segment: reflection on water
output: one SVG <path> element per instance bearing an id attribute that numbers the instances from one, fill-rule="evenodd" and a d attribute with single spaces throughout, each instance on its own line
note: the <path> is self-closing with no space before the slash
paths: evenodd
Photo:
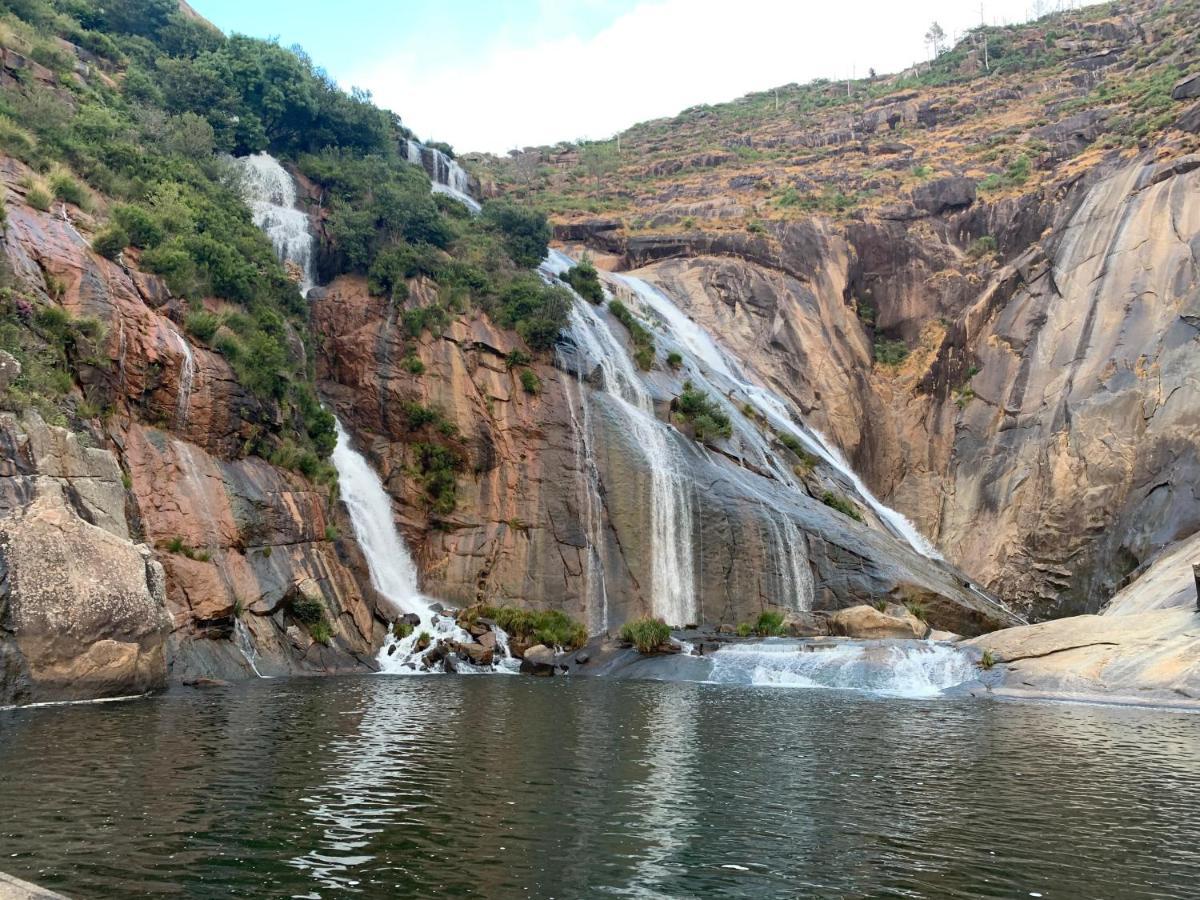
<path id="1" fill-rule="evenodd" d="M 1006 897 L 1185 897 L 1200 881 L 1200 717 L 1173 712 L 1048 704 L 1005 704 L 949 699 L 898 701 L 826 691 L 786 691 L 731 685 L 446 677 L 434 679 L 372 678 L 270 682 L 128 703 L 0 713 L 0 868 L 81 898 L 177 895 L 191 897 L 582 897 L 801 896 Z"/>

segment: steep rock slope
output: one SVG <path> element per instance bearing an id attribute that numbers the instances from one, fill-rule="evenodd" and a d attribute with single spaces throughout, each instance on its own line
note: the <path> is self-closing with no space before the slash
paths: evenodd
<path id="1" fill-rule="evenodd" d="M 1194 37 L 1200 14 L 1195 3 L 1110 3 L 1012 28 L 979 30 L 936 61 L 889 79 L 793 86 L 634 127 L 614 145 L 530 149 L 505 160 L 479 159 L 500 190 L 543 199 L 559 214 L 559 239 L 594 252 L 598 263 L 657 282 L 775 390 L 796 402 L 811 422 L 835 440 L 879 495 L 914 520 L 948 557 L 1015 606 L 1039 618 L 1099 609 L 1123 581 L 1167 546 L 1200 528 L 1196 482 L 1196 367 L 1200 229 L 1195 212 L 1200 143 L 1190 77 L 1200 65 Z"/>

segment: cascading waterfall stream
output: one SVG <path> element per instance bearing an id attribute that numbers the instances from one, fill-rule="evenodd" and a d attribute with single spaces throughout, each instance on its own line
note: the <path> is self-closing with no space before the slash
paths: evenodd
<path id="1" fill-rule="evenodd" d="M 846 643 L 824 646 L 779 640 L 769 640 L 752 644 L 728 645 L 713 654 L 709 682 L 797 688 L 815 688 L 853 690 L 906 698 L 934 697 L 953 687 L 979 679 L 978 670 L 969 656 L 953 646 L 915 641 L 898 642 Z"/>
<path id="2" fill-rule="evenodd" d="M 482 208 L 480 204 L 470 193 L 470 177 L 460 165 L 439 149 L 426 146 L 415 140 L 409 139 L 401 144 L 401 151 L 406 161 L 415 165 L 420 165 L 425 169 L 431 180 L 431 190 L 436 193 L 442 193 L 452 197 L 466 206 L 472 212 L 478 214 Z"/>
<path id="3" fill-rule="evenodd" d="M 679 445 L 678 432 L 655 417 L 652 399 L 625 348 L 590 303 L 577 296 L 570 312 L 568 331 L 576 346 L 602 372 L 604 388 L 616 409 L 628 423 L 633 440 L 644 457 L 650 476 L 651 603 L 655 614 L 674 624 L 694 623 L 699 610 L 695 580 L 692 481 Z M 544 276 L 555 278 L 574 264 L 568 256 L 552 249 L 542 268 Z M 589 402 L 585 389 L 582 393 L 584 406 Z"/>
<path id="4" fill-rule="evenodd" d="M 264 152 L 239 159 L 243 172 L 242 190 L 244 199 L 251 208 L 253 221 L 270 238 L 278 256 L 285 266 L 294 269 L 299 281 L 300 292 L 304 296 L 315 283 L 313 271 L 313 240 L 307 214 L 297 207 L 297 191 L 293 178 L 274 157 Z"/>
<path id="5" fill-rule="evenodd" d="M 840 474 L 883 522 L 916 551 L 925 557 L 938 560 L 943 558 L 906 517 L 877 499 L 840 453 L 819 431 L 810 428 L 795 418 L 782 398 L 748 378 L 703 328 L 689 318 L 660 290 L 637 278 L 626 275 L 612 275 L 614 279 L 628 286 L 643 306 L 657 314 L 672 338 L 708 369 L 705 373 L 721 397 L 738 392 L 774 426 L 798 439 L 806 448 Z"/>
<path id="6" fill-rule="evenodd" d="M 419 623 L 405 639 L 390 634 L 378 657 L 383 673 L 418 672 L 421 659 L 429 650 L 416 651 L 416 644 L 424 631 L 431 639 L 430 648 L 442 639 L 468 643 L 474 640 L 457 625 L 453 617 L 435 612 L 418 588 L 417 570 L 393 519 L 391 501 L 380 480 L 363 455 L 354 449 L 340 420 L 335 419 L 336 443 L 331 459 L 338 473 L 342 498 L 350 514 L 354 535 L 365 556 L 372 585 L 398 610 L 418 617 Z M 296 186 L 290 174 L 269 154 L 263 153 L 239 159 L 246 176 L 243 183 L 244 197 L 252 209 L 255 223 L 268 234 L 282 262 L 293 265 L 303 274 L 299 287 L 303 296 L 312 286 L 313 241 L 307 215 L 296 207 Z M 504 633 L 496 628 L 497 648 L 502 658 L 495 670 L 512 671 L 514 666 Z M 254 667 L 252 641 L 249 647 L 239 645 Z"/>

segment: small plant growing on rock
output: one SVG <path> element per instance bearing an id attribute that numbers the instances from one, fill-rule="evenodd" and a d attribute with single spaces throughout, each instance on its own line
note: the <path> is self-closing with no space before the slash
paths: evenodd
<path id="1" fill-rule="evenodd" d="M 878 599 L 873 605 L 876 610 L 881 613 L 886 613 L 887 608 L 888 604 L 886 599 Z"/>
<path id="2" fill-rule="evenodd" d="M 528 394 L 536 396 L 541 392 L 542 384 L 538 375 L 531 369 L 522 369 L 519 376 L 524 392 Z"/>
<path id="3" fill-rule="evenodd" d="M 682 355 L 676 351 L 672 351 L 667 356 L 666 361 L 669 367 L 675 370 L 679 369 L 682 365 L 683 361 Z"/>
<path id="4" fill-rule="evenodd" d="M 308 626 L 315 625 L 325 619 L 325 605 L 318 599 L 314 597 L 299 596 L 293 599 L 290 605 L 291 612 L 298 621 Z"/>
<path id="5" fill-rule="evenodd" d="M 397 639 L 402 640 L 408 637 L 413 633 L 414 629 L 413 625 L 403 620 L 397 620 L 392 627 L 392 633 Z"/>
<path id="6" fill-rule="evenodd" d="M 695 387 L 692 382 L 687 381 L 681 394 L 672 403 L 672 409 L 681 419 L 691 424 L 697 440 L 703 440 L 707 437 L 720 437 L 729 438 L 732 434 L 732 424 L 730 418 L 721 408 L 719 404 L 711 399 L 706 392 Z"/>
<path id="7" fill-rule="evenodd" d="M 744 622 L 738 625 L 736 629 L 736 634 L 740 637 L 749 637 L 753 634 L 754 630 L 753 626 L 750 623 Z"/>
<path id="8" fill-rule="evenodd" d="M 308 626 L 308 631 L 311 638 L 317 643 L 324 645 L 328 645 L 332 638 L 332 629 L 330 625 L 325 619 Z"/>
<path id="9" fill-rule="evenodd" d="M 34 186 L 27 191 L 25 199 L 29 206 L 42 211 L 48 211 L 53 199 L 50 193 L 40 186 Z"/>
<path id="10" fill-rule="evenodd" d="M 425 371 L 425 366 L 421 359 L 414 355 L 410 354 L 401 359 L 401 367 L 408 373 L 415 376 L 422 375 Z"/>
<path id="11" fill-rule="evenodd" d="M 831 491 L 825 491 L 821 499 L 824 504 L 857 521 L 862 522 L 863 518 L 861 513 L 856 506 L 846 499 L 835 494 Z"/>
<path id="12" fill-rule="evenodd" d="M 324 535 L 326 541 L 335 541 L 339 539 L 340 534 L 337 528 L 334 524 L 329 524 L 325 526 Z"/>
<path id="13" fill-rule="evenodd" d="M 905 601 L 905 606 L 910 615 L 922 622 L 927 622 L 927 613 L 924 604 L 918 601 Z"/>
<path id="14" fill-rule="evenodd" d="M 997 662 L 994 655 L 991 650 L 984 650 L 979 665 L 983 670 L 991 670 Z"/>
<path id="15" fill-rule="evenodd" d="M 670 628 L 660 619 L 654 619 L 647 616 L 629 621 L 622 626 L 620 634 L 621 639 L 630 643 L 641 653 L 645 654 L 653 652 L 659 645 L 669 640 L 670 636 Z"/>
<path id="16" fill-rule="evenodd" d="M 505 358 L 506 368 L 510 370 L 524 366 L 528 366 L 532 361 L 530 354 L 520 349 L 514 349 L 507 354 Z"/>
<path id="17" fill-rule="evenodd" d="M 655 346 L 652 334 L 648 331 L 628 308 L 618 300 L 614 300 L 609 303 L 609 310 L 627 329 L 634 345 L 634 359 L 640 369 L 647 371 L 652 368 L 655 355 Z"/>
<path id="18" fill-rule="evenodd" d="M 906 344 L 900 340 L 890 340 L 881 338 L 875 342 L 874 347 L 875 359 L 879 364 L 893 367 L 900 366 L 909 355 L 909 350 Z"/>
<path id="19" fill-rule="evenodd" d="M 969 247 L 967 251 L 968 257 L 972 259 L 978 259 L 996 252 L 998 247 L 996 239 L 989 235 L 985 235 L 974 240 Z"/>
<path id="20" fill-rule="evenodd" d="M 777 611 L 770 610 L 760 613 L 754 627 L 754 632 L 760 636 L 781 636 L 784 632 L 784 614 Z"/>
<path id="21" fill-rule="evenodd" d="M 128 234 L 120 226 L 114 225 L 99 233 L 93 241 L 92 245 L 95 252 L 110 260 L 116 260 L 129 244 Z"/>

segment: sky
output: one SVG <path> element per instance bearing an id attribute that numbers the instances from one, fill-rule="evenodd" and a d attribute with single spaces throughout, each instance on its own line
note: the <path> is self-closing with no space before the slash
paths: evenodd
<path id="1" fill-rule="evenodd" d="M 370 89 L 377 103 L 396 112 L 421 139 L 448 141 L 459 151 L 498 151 L 583 138 L 601 140 L 639 121 L 671 115 L 696 104 L 724 102 L 753 91 L 820 77 L 841 78 L 898 71 L 929 55 L 923 36 L 935 19 L 948 34 L 956 34 L 981 22 L 979 0 L 546 0 L 434 0 L 424 3 L 369 0 L 190 0 L 192 7 L 225 31 L 276 39 L 285 46 L 300 45 L 343 86 Z M 982 15 L 989 23 L 1017 22 L 1058 5 L 1058 0 L 983 0 Z"/>

